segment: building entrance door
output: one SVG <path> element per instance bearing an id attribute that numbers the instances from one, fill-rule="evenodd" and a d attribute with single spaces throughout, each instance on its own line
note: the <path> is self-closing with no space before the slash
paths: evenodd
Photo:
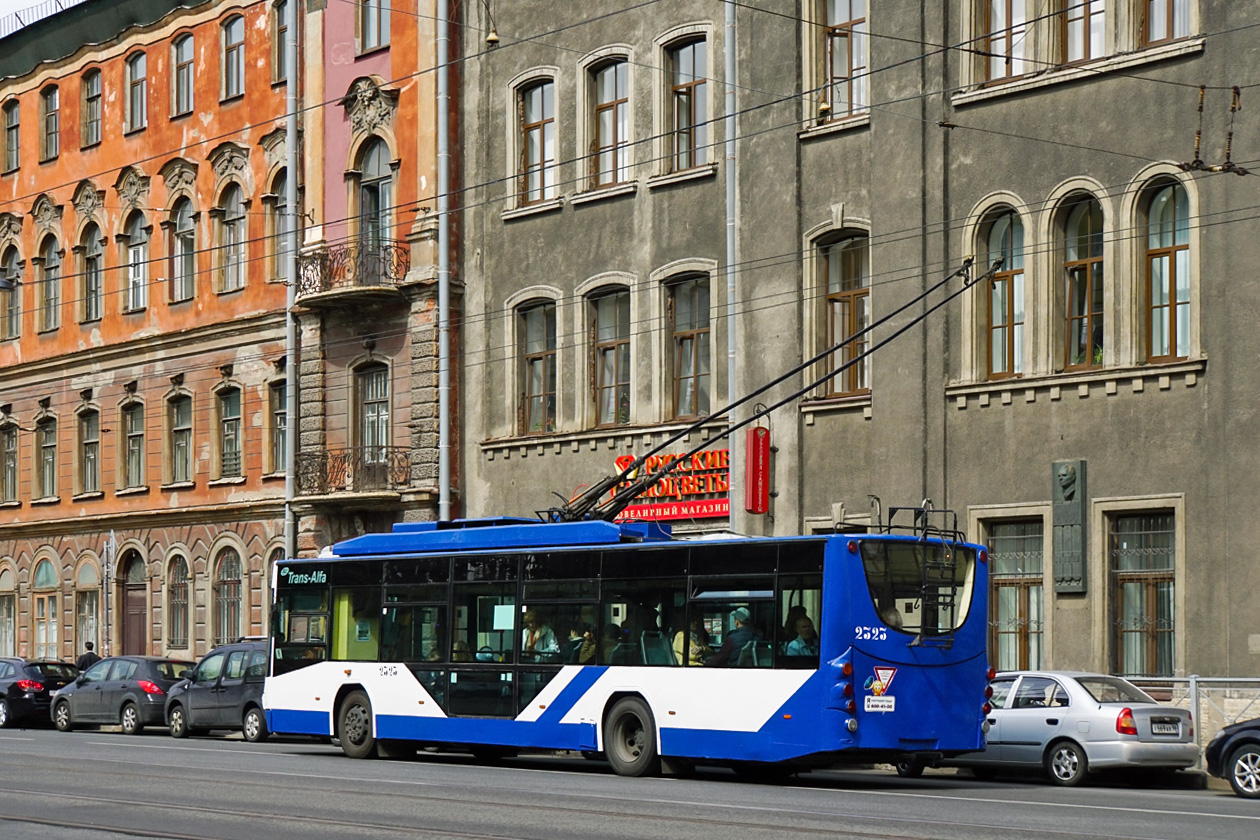
<path id="1" fill-rule="evenodd" d="M 147 576 L 143 559 L 136 552 L 130 552 L 124 566 L 126 570 L 120 601 L 122 655 L 142 655 L 147 653 Z"/>

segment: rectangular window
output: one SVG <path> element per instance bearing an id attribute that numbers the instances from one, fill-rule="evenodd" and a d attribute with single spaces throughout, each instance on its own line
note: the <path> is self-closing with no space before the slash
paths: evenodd
<path id="1" fill-rule="evenodd" d="M 55 85 L 42 93 L 41 98 L 42 124 L 42 160 L 50 160 L 56 158 L 59 154 L 60 125 L 59 120 L 59 89 Z"/>
<path id="2" fill-rule="evenodd" d="M 80 415 L 80 444 L 81 448 L 80 461 L 80 493 L 94 493 L 100 491 L 100 431 L 99 414 L 93 411 Z"/>
<path id="3" fill-rule="evenodd" d="M 136 131 L 144 128 L 147 124 L 147 79 L 146 58 L 145 54 L 141 53 L 129 59 L 127 63 L 128 89 L 127 131 Z"/>
<path id="4" fill-rule="evenodd" d="M 60 321 L 60 263 L 53 253 L 47 253 L 42 268 L 42 278 L 40 284 L 40 331 L 49 331 L 58 329 Z"/>
<path id="5" fill-rule="evenodd" d="M 522 90 L 520 97 L 521 163 L 521 184 L 522 200 L 527 203 L 555 198 L 556 191 L 554 97 L 554 83 L 547 81 Z"/>
<path id="6" fill-rule="evenodd" d="M 192 481 L 192 403 L 190 398 L 182 397 L 174 400 L 169 404 L 171 435 L 171 480 L 173 484 Z"/>
<path id="7" fill-rule="evenodd" d="M 273 10 L 275 24 L 273 42 L 274 47 L 273 66 L 273 81 L 278 82 L 287 80 L 287 52 L 288 46 L 286 42 L 288 37 L 288 0 L 282 0 L 276 3 Z"/>
<path id="8" fill-rule="evenodd" d="M 143 244 L 133 244 L 128 246 L 127 285 L 127 297 L 126 302 L 128 311 L 137 311 L 145 309 L 147 304 L 146 249 Z"/>
<path id="9" fill-rule="evenodd" d="M 271 472 L 279 472 L 285 469 L 286 461 L 287 413 L 287 383 L 283 382 L 272 383 L 269 388 L 270 404 L 271 426 L 270 430 Z"/>
<path id="10" fill-rule="evenodd" d="M 685 419 L 708 415 L 710 408 L 710 315 L 708 278 L 694 278 L 672 285 L 669 290 L 669 311 L 673 353 L 673 392 L 674 414 L 676 418 Z"/>
<path id="11" fill-rule="evenodd" d="M 219 408 L 221 433 L 220 437 L 221 477 L 236 477 L 242 475 L 241 450 L 241 391 L 231 390 L 219 395 Z"/>
<path id="12" fill-rule="evenodd" d="M 1111 625 L 1114 629 L 1112 673 L 1122 676 L 1147 676 L 1170 677 L 1174 675 L 1175 613 L 1175 570 L 1176 532 L 1174 515 L 1169 512 L 1153 512 L 1135 515 L 1117 516 L 1109 524 L 1109 548 L 1111 591 Z"/>
<path id="13" fill-rule="evenodd" d="M 384 367 L 374 367 L 361 371 L 358 376 L 361 430 L 360 440 L 364 450 L 364 462 L 370 464 L 385 464 L 388 454 L 387 449 L 391 442 L 390 419 L 389 370 Z"/>
<path id="14" fill-rule="evenodd" d="M 83 76 L 82 87 L 83 107 L 82 116 L 82 146 L 87 147 L 101 143 L 101 75 L 99 71 L 93 71 Z"/>
<path id="15" fill-rule="evenodd" d="M 1190 0 L 1145 0 L 1147 7 L 1146 43 L 1150 45 L 1189 36 Z"/>
<path id="16" fill-rule="evenodd" d="M 524 431 L 529 435 L 555 431 L 556 413 L 556 308 L 554 303 L 544 303 L 522 311 L 521 316 L 524 392 Z"/>
<path id="17" fill-rule="evenodd" d="M 991 574 L 991 596 L 989 645 L 991 664 L 999 670 L 1038 669 L 1042 667 L 1043 634 L 1043 521 L 1037 520 L 991 524 L 988 544 Z"/>
<path id="18" fill-rule="evenodd" d="M 594 301 L 595 317 L 595 340 L 596 383 L 597 426 L 629 424 L 630 416 L 630 292 L 623 291 L 600 297 Z"/>
<path id="19" fill-rule="evenodd" d="M 1065 0 L 1065 7 L 1063 15 L 1063 27 L 1064 63 L 1074 63 L 1087 61 L 1105 56 L 1106 0 Z"/>
<path id="20" fill-rule="evenodd" d="M 985 49 L 988 54 L 988 80 L 998 80 L 1018 77 L 1027 73 L 1026 58 L 1028 54 L 1026 0 L 986 0 L 987 19 Z"/>
<path id="21" fill-rule="evenodd" d="M 0 282 L 0 339 L 11 339 L 20 337 L 21 325 L 21 272 L 16 248 L 12 248 L 6 253 L 0 272 L 3 282 Z"/>
<path id="22" fill-rule="evenodd" d="M 125 433 L 124 471 L 123 484 L 127 489 L 144 486 L 144 442 L 145 438 L 144 419 L 144 406 L 138 403 L 126 406 L 123 410 L 123 417 Z"/>
<path id="23" fill-rule="evenodd" d="M 359 23 L 360 31 L 361 53 L 388 45 L 390 41 L 390 22 L 391 0 L 361 0 Z"/>
<path id="24" fill-rule="evenodd" d="M 670 124 L 668 129 L 671 145 L 669 154 L 671 169 L 677 171 L 704 165 L 707 161 L 707 146 L 708 116 L 706 78 L 707 68 L 707 47 L 704 39 L 673 48 L 668 54 L 669 76 L 669 104 Z"/>
<path id="25" fill-rule="evenodd" d="M 3 471 L 0 482 L 0 501 L 11 502 L 18 500 L 18 428 L 14 425 L 9 425 L 0 430 L 0 448 L 2 452 L 3 462 L 0 466 Z"/>
<path id="26" fill-rule="evenodd" d="M 46 421 L 37 425 L 37 441 L 39 449 L 38 475 L 39 481 L 38 498 L 51 498 L 57 496 L 57 424 L 52 421 Z"/>
<path id="27" fill-rule="evenodd" d="M 830 119 L 838 119 L 868 110 L 868 72 L 866 0 L 826 0 L 825 41 L 825 100 L 830 110 Z"/>
<path id="28" fill-rule="evenodd" d="M 20 108 L 16 99 L 5 104 L 3 111 L 4 132 L 3 171 L 7 173 L 17 170 L 20 164 Z"/>
<path id="29" fill-rule="evenodd" d="M 618 61 L 597 70 L 594 76 L 595 98 L 594 130 L 595 136 L 593 164 L 596 172 L 595 186 L 608 186 L 626 182 L 629 178 L 628 162 L 630 147 L 629 143 L 630 131 L 628 93 L 628 62 Z"/>
<path id="30" fill-rule="evenodd" d="M 870 325 L 868 242 L 867 237 L 857 237 L 824 247 L 821 253 L 823 263 L 822 268 L 827 288 L 827 346 L 840 348 L 828 358 L 831 371 L 841 371 L 829 381 L 828 393 L 832 395 L 847 395 L 863 393 L 869 390 L 870 357 L 856 362 L 869 347 L 868 337 L 864 332 Z"/>
<path id="31" fill-rule="evenodd" d="M 222 57 L 223 63 L 223 78 L 222 83 L 224 99 L 241 96 L 244 91 L 245 59 L 245 26 L 243 16 L 238 15 L 225 23 L 222 29 L 223 47 Z"/>
<path id="32" fill-rule="evenodd" d="M 192 35 L 188 35 L 178 40 L 173 47 L 173 58 L 174 68 L 172 98 L 172 115 L 176 116 L 191 113 L 193 109 L 194 71 L 194 43 Z"/>

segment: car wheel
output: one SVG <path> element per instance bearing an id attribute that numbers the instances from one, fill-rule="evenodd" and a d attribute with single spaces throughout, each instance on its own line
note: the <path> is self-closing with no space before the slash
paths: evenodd
<path id="1" fill-rule="evenodd" d="M 190 734 L 185 711 L 182 706 L 175 705 L 168 711 L 168 727 L 171 736 L 175 738 L 185 738 Z"/>
<path id="2" fill-rule="evenodd" d="M 8 703 L 6 699 L 0 697 L 0 728 L 6 728 L 10 726 L 11 722 Z"/>
<path id="3" fill-rule="evenodd" d="M 1083 782 L 1088 771 L 1088 761 L 1083 749 L 1073 741 L 1061 741 L 1052 745 L 1045 759 L 1045 768 L 1050 781 L 1062 786 L 1078 786 Z"/>
<path id="4" fill-rule="evenodd" d="M 365 758 L 374 757 L 376 753 L 376 740 L 373 734 L 372 712 L 369 698 L 362 691 L 356 691 L 349 694 L 341 706 L 338 716 L 337 734 L 340 739 L 343 752 L 348 756 L 354 758 Z"/>
<path id="5" fill-rule="evenodd" d="M 618 775 L 635 777 L 658 774 L 660 767 L 660 760 L 656 747 L 656 729 L 650 709 L 644 701 L 637 697 L 627 697 L 618 701 L 612 708 L 605 722 L 605 753 L 609 763 Z"/>
<path id="6" fill-rule="evenodd" d="M 269 734 L 262 710 L 252 707 L 244 713 L 242 730 L 245 740 L 251 742 L 258 742 L 264 740 Z"/>
<path id="7" fill-rule="evenodd" d="M 128 702 L 122 707 L 120 719 L 122 733 L 128 735 L 134 735 L 138 734 L 143 730 L 144 726 L 140 718 L 140 713 L 134 703 Z"/>
<path id="8" fill-rule="evenodd" d="M 921 777 L 925 769 L 925 765 L 921 760 L 910 758 L 899 761 L 895 766 L 897 774 L 901 777 L 906 778 L 916 778 Z"/>
<path id="9" fill-rule="evenodd" d="M 56 729 L 62 732 L 68 732 L 72 730 L 73 726 L 70 709 L 68 701 L 62 700 L 55 707 L 53 713 L 53 721 Z"/>
<path id="10" fill-rule="evenodd" d="M 1247 798 L 1260 798 L 1260 745 L 1250 744 L 1238 748 L 1232 754 L 1227 764 L 1228 772 L 1228 778 L 1232 788 L 1237 795 Z"/>

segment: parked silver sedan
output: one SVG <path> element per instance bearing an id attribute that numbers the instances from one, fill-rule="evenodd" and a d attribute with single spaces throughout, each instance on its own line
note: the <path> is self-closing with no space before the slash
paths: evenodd
<path id="1" fill-rule="evenodd" d="M 1196 743 L 1190 711 L 1161 704 L 1123 678 L 1089 673 L 1038 671 L 1034 672 L 1001 672 L 991 682 L 993 691 L 986 750 L 949 759 L 948 766 L 968 766 L 981 778 L 996 776 L 1000 770 L 1042 768 L 1052 782 L 1070 787 L 1082 783 L 1090 772 L 1117 768 L 1182 769 L 1196 764 L 1200 750 Z"/>

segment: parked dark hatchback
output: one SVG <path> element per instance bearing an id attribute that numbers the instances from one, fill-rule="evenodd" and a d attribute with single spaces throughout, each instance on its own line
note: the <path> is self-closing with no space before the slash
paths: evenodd
<path id="1" fill-rule="evenodd" d="M 186 679 L 172 687 L 165 704 L 165 719 L 171 735 L 178 738 L 215 729 L 241 730 L 247 741 L 259 741 L 268 736 L 262 705 L 262 695 L 267 668 L 269 646 L 267 641 L 244 641 L 215 648 L 200 661 Z"/>
<path id="2" fill-rule="evenodd" d="M 164 705 L 168 691 L 195 665 L 190 661 L 152 656 L 117 656 L 96 662 L 53 696 L 51 715 L 57 729 L 64 731 L 86 724 L 119 724 L 125 734 L 137 734 L 147 725 L 164 725 Z"/>
<path id="3" fill-rule="evenodd" d="M 52 693 L 74 679 L 78 673 L 77 669 L 69 663 L 15 658 L 0 659 L 0 728 L 12 726 L 26 719 L 47 720 L 50 706 Z"/>
<path id="4" fill-rule="evenodd" d="M 1255 718 L 1230 725 L 1217 732 L 1205 749 L 1204 755 L 1208 773 L 1216 777 L 1228 780 L 1234 792 L 1241 797 L 1260 798 L 1260 718 Z"/>

